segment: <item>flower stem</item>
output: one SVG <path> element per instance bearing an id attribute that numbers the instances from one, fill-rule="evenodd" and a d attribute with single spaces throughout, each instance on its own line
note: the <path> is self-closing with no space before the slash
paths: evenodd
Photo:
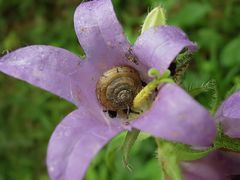
<path id="1" fill-rule="evenodd" d="M 151 96 L 158 87 L 160 85 L 164 83 L 171 83 L 175 82 L 170 78 L 170 72 L 171 71 L 167 70 L 161 75 L 160 76 L 159 71 L 153 68 L 149 70 L 149 75 L 155 78 L 145 86 L 137 95 L 134 99 L 133 101 L 133 105 L 132 109 L 135 111 L 140 111 L 140 112 L 145 110 L 146 109 L 142 107 L 145 107 L 146 101 L 147 103 L 150 96 L 151 98 Z"/>
<path id="2" fill-rule="evenodd" d="M 170 143 L 164 140 L 156 138 L 156 140 L 155 138 L 158 147 L 157 152 L 157 157 L 160 163 L 161 169 L 161 177 L 166 179 L 166 175 L 170 177 L 173 180 L 183 180 L 183 178 L 181 170 L 180 163 L 178 160 L 178 159 L 175 147 Z"/>

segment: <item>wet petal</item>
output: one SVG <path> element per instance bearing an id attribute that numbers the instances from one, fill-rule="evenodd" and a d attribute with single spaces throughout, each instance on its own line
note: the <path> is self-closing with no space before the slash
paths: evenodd
<path id="1" fill-rule="evenodd" d="M 95 113 L 102 111 L 102 107 L 98 103 L 96 95 L 96 83 L 99 77 L 103 73 L 100 68 L 98 69 L 90 64 L 90 60 L 83 61 L 77 56 L 66 50 L 57 47 L 38 45 L 34 45 L 19 49 L 4 56 L 0 60 L 0 71 L 19 79 L 26 81 L 29 83 L 51 92 L 61 97 L 62 97 L 78 106 L 86 106 L 91 107 L 90 110 Z"/>
<path id="2" fill-rule="evenodd" d="M 121 63 L 128 61 L 126 57 L 130 49 L 130 45 L 123 34 L 123 30 L 116 17 L 111 0 L 95 0 L 81 3 L 78 7 L 75 12 L 74 19 L 75 30 L 80 43 L 88 57 L 95 60 L 91 63 L 103 64 L 116 64 L 116 62 Z"/>
<path id="3" fill-rule="evenodd" d="M 240 91 L 239 91 L 230 96 L 229 98 L 224 101 L 218 110 L 216 114 L 216 120 L 217 122 L 221 122 L 222 125 L 225 133 L 226 134 L 229 136 L 236 138 L 240 138 Z"/>
<path id="4" fill-rule="evenodd" d="M 156 68 L 162 72 L 167 69 L 174 60 L 177 55 L 185 48 L 188 48 L 190 53 L 194 51 L 196 48 L 196 44 L 195 44 L 189 40 L 185 33 L 180 29 L 176 27 L 170 26 L 159 26 L 155 28 L 152 28 L 143 33 L 137 40 L 133 48 L 134 52 L 142 63 L 147 66 Z"/>
<path id="5" fill-rule="evenodd" d="M 211 144 L 215 136 L 215 127 L 213 119 L 210 116 L 207 110 L 205 109 L 199 104 L 182 89 L 175 84 L 167 84 L 161 88 L 150 110 L 146 112 L 137 120 L 133 122 L 133 126 L 152 135 L 170 140 L 177 141 L 188 144 L 200 146 L 209 145 Z"/>
<path id="6" fill-rule="evenodd" d="M 80 99 L 82 98 L 81 91 L 82 90 L 81 83 L 84 84 L 86 80 L 83 78 L 85 74 L 89 73 L 82 67 L 84 63 L 83 63 L 79 57 L 66 50 L 57 47 L 38 45 L 34 45 L 19 49 L 4 56 L 0 58 L 0 71 L 7 74 L 19 79 L 26 81 L 34 85 L 51 92 L 66 99 L 67 100 L 77 105 L 81 105 Z"/>
<path id="7" fill-rule="evenodd" d="M 48 148 L 47 160 L 48 170 L 51 180 L 78 180 L 82 179 L 91 161 L 100 149 L 113 137 L 117 134 L 123 130 L 116 121 L 114 123 L 106 124 L 100 117 L 94 116 L 85 108 L 80 108 L 70 114 L 58 125 L 53 134 L 50 140 Z"/>

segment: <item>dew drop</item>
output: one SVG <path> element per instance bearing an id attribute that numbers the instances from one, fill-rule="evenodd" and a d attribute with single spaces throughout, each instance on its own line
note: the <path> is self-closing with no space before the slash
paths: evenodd
<path id="1" fill-rule="evenodd" d="M 66 136 L 66 137 L 70 136 L 71 132 L 72 131 L 68 128 L 67 127 L 64 131 L 64 136 Z"/>
<path id="2" fill-rule="evenodd" d="M 54 166 L 50 166 L 49 168 L 49 172 L 54 172 L 55 170 Z"/>
<path id="3" fill-rule="evenodd" d="M 44 63 L 40 63 L 38 67 L 39 72 L 40 71 L 43 71 L 45 66 L 45 64 Z"/>

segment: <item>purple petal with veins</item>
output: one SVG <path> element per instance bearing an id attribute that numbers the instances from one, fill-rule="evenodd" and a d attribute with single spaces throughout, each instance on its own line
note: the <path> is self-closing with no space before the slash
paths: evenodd
<path id="1" fill-rule="evenodd" d="M 77 180 L 82 179 L 88 166 L 93 158 L 102 147 L 113 137 L 122 131 L 123 129 L 118 122 L 110 122 L 110 124 L 106 124 L 100 116 L 96 116 L 90 113 L 87 108 L 82 107 L 68 115 L 57 127 L 51 137 L 48 147 L 47 162 L 49 174 L 52 180 Z"/>
<path id="2" fill-rule="evenodd" d="M 188 48 L 190 53 L 191 53 L 196 50 L 197 47 L 195 43 L 191 42 L 187 37 L 185 33 L 180 29 L 176 27 L 172 26 L 159 26 L 155 28 L 152 28 L 144 32 L 137 40 L 133 48 L 134 52 L 139 58 L 140 61 L 145 65 L 149 67 L 153 67 L 157 68 L 161 72 L 169 68 L 170 64 L 173 62 L 176 57 L 184 48 Z"/>
<path id="3" fill-rule="evenodd" d="M 141 116 L 131 125 L 141 130 L 151 134 L 155 136 L 165 138 L 169 140 L 178 141 L 188 144 L 199 146 L 200 145 L 205 146 L 211 144 L 214 139 L 215 135 L 215 128 L 214 121 L 211 117 L 206 109 L 205 109 L 199 104 L 182 89 L 175 84 L 167 84 L 160 89 L 158 95 L 153 103 L 151 109 Z"/>

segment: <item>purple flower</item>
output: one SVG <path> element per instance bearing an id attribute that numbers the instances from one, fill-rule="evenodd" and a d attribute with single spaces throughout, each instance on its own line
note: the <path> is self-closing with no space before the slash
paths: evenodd
<path id="1" fill-rule="evenodd" d="M 201 159 L 200 160 L 187 162 L 187 161 L 181 163 L 184 179 L 189 180 L 203 180 L 201 179 L 208 180 L 230 180 L 232 176 L 235 176 L 240 175 L 240 154 L 238 153 L 218 150 Z"/>
<path id="2" fill-rule="evenodd" d="M 230 152 L 226 150 L 220 149 L 210 154 L 206 157 L 200 160 L 193 162 L 183 162 L 182 165 L 185 179 L 194 179 L 215 180 L 224 180 L 231 179 L 231 176 L 240 175 L 240 154 L 235 152 Z M 239 132 L 240 126 L 240 91 L 238 91 L 225 100 L 220 107 L 219 107 L 215 116 L 216 123 L 220 123 L 223 129 L 224 133 L 228 136 L 232 138 L 240 138 L 240 130 Z"/>
<path id="3" fill-rule="evenodd" d="M 197 161 L 186 162 L 182 162 L 181 165 L 182 165 L 183 175 L 185 180 L 230 180 L 231 178 L 232 173 L 229 173 L 232 171 L 233 165 L 230 161 L 219 152 L 214 152 L 203 158 Z M 235 169 L 237 169 L 236 166 Z"/>
<path id="4" fill-rule="evenodd" d="M 223 133 L 232 138 L 240 138 L 240 91 L 238 91 L 233 94 L 222 103 L 217 112 L 215 118 L 217 123 L 220 123 L 223 129 Z M 225 163 L 225 167 L 227 167 L 228 173 L 228 174 L 233 175 L 240 175 L 240 155 L 239 153 L 223 151 L 218 152 L 220 153 L 223 158 Z"/>
<path id="5" fill-rule="evenodd" d="M 110 0 L 95 0 L 83 3 L 75 10 L 74 20 L 75 30 L 80 43 L 86 53 L 86 57 L 83 61 L 77 56 L 66 50 L 54 47 L 41 45 L 24 47 L 4 56 L 0 59 L 0 71 L 28 82 L 41 88 L 49 91 L 73 103 L 77 106 L 77 110 L 71 113 L 58 125 L 53 134 L 49 143 L 47 157 L 47 164 L 50 177 L 54 180 L 68 179 L 73 180 L 83 178 L 85 172 L 91 160 L 96 154 L 112 137 L 125 130 L 136 128 L 155 136 L 192 145 L 201 146 L 205 146 L 211 144 L 215 136 L 215 126 L 213 121 L 208 112 L 182 89 L 175 84 L 166 84 L 160 88 L 157 96 L 150 109 L 128 125 L 124 125 L 123 120 L 119 118 L 112 119 L 103 112 L 103 108 L 99 103 L 96 96 L 96 83 L 102 74 L 113 67 L 118 66 L 130 66 L 136 69 L 140 74 L 142 81 L 148 81 L 147 72 L 149 68 L 155 67 L 161 72 L 167 69 L 181 50 L 188 48 L 191 53 L 196 47 L 179 28 L 168 26 L 160 26 L 156 28 L 148 30 L 139 37 L 132 47 L 123 35 L 123 31 L 116 17 Z"/>
<path id="6" fill-rule="evenodd" d="M 240 138 L 240 90 L 232 95 L 222 103 L 216 114 L 216 121 L 222 125 L 223 129 L 225 134 L 233 138 Z"/>

